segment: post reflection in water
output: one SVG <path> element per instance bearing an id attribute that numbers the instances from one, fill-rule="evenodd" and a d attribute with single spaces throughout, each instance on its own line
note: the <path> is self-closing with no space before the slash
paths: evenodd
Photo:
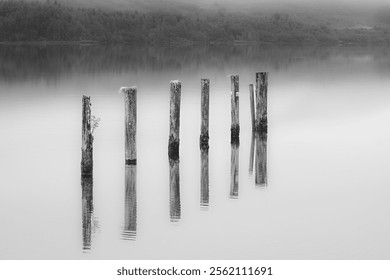
<path id="1" fill-rule="evenodd" d="M 207 210 L 209 205 L 209 156 L 208 149 L 201 149 L 201 190 L 200 205 L 202 209 Z"/>
<path id="2" fill-rule="evenodd" d="M 91 248 L 92 235 L 93 219 L 93 176 L 81 176 L 82 196 L 82 232 L 83 246 L 83 250 L 90 250 Z"/>
<path id="3" fill-rule="evenodd" d="M 231 173 L 230 194 L 230 198 L 238 198 L 239 177 L 239 143 L 232 143 L 231 146 Z"/>
<path id="4" fill-rule="evenodd" d="M 169 159 L 170 173 L 170 218 L 172 222 L 176 222 L 180 220 L 181 218 L 181 212 L 180 191 L 180 183 L 179 164 L 179 160 Z"/>
<path id="5" fill-rule="evenodd" d="M 255 150 L 254 152 L 255 140 L 255 134 L 252 130 L 251 144 L 250 149 L 249 166 L 249 174 L 252 175 L 253 173 L 254 158 L 254 154 Z"/>
<path id="6" fill-rule="evenodd" d="M 267 185 L 267 134 L 265 133 L 256 133 L 256 150 L 255 171 L 255 184 L 258 186 L 262 187 L 266 187 Z"/>
<path id="7" fill-rule="evenodd" d="M 135 164 L 125 165 L 125 213 L 124 228 L 122 237 L 126 240 L 136 240 L 137 222 L 137 199 L 136 184 L 136 180 L 137 168 Z"/>

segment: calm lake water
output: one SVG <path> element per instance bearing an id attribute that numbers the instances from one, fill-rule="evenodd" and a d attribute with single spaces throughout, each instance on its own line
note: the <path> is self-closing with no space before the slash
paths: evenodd
<path id="1" fill-rule="evenodd" d="M 114 46 L 12 46 L 0 45 L 0 242 L 0 259 L 390 259 L 390 51 L 387 46 L 367 47 L 294 47 L 244 46 L 148 47 Z M 252 139 L 248 83 L 255 83 L 255 72 L 269 71 L 268 106 L 268 140 Z M 81 143 L 81 102 L 83 94 L 92 97 L 92 114 L 102 119 L 94 134 L 94 179 L 82 181 L 80 175 Z M 137 153 L 137 167 L 126 167 L 124 163 L 124 100 L 118 91 L 121 86 L 138 86 Z M 170 165 L 167 151 L 169 127 L 169 82 L 176 79 L 182 81 L 180 164 Z M 210 153 L 201 153 L 199 146 L 200 124 L 200 78 L 210 78 Z M 230 74 L 238 74 L 240 79 L 240 146 L 232 147 L 230 143 Z M 250 171 L 251 152 L 266 154 L 267 158 L 267 185 L 255 184 L 256 168 Z M 231 186 L 231 172 L 236 172 L 237 182 Z M 179 183 L 170 186 L 170 176 Z"/>

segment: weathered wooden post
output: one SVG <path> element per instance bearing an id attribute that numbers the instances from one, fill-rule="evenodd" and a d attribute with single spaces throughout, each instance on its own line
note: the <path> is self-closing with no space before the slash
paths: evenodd
<path id="1" fill-rule="evenodd" d="M 200 145 L 201 149 L 208 149 L 209 147 L 209 92 L 210 80 L 208 79 L 201 79 L 201 128 L 200 141 Z"/>
<path id="2" fill-rule="evenodd" d="M 126 165 L 125 168 L 125 214 L 124 229 L 122 237 L 126 240 L 136 240 L 137 224 L 137 201 L 136 178 L 136 169 L 137 167 L 135 163 L 131 165 Z"/>
<path id="3" fill-rule="evenodd" d="M 181 85 L 180 81 L 175 80 L 170 82 L 170 125 L 169 140 L 168 149 L 170 172 L 170 215 L 171 221 L 176 221 L 180 220 L 181 216 L 180 191 L 180 183 L 179 162 L 180 122 L 180 111 L 181 89 Z"/>
<path id="4" fill-rule="evenodd" d="M 170 132 L 169 137 L 168 154 L 170 159 L 177 160 L 179 159 L 179 146 L 180 138 L 179 140 L 180 126 L 180 111 L 181 89 L 181 82 L 176 80 L 170 82 Z"/>
<path id="5" fill-rule="evenodd" d="M 137 87 L 122 87 L 119 92 L 124 95 L 125 111 L 125 163 L 128 165 L 135 165 L 137 161 L 136 148 L 136 137 L 137 101 L 136 103 L 137 95 Z"/>
<path id="6" fill-rule="evenodd" d="M 268 72 L 260 72 L 256 74 L 256 155 L 255 170 L 256 168 L 255 181 L 256 185 L 260 185 L 267 186 L 267 135 L 268 131 L 267 108 L 267 102 L 268 80 Z"/>
<path id="7" fill-rule="evenodd" d="M 239 178 L 239 143 L 232 143 L 231 146 L 231 172 L 230 193 L 230 198 L 238 198 Z"/>
<path id="8" fill-rule="evenodd" d="M 231 81 L 231 174 L 230 197 L 233 198 L 238 198 L 239 162 L 239 134 L 240 130 L 239 121 L 239 98 L 238 94 L 239 88 L 239 75 L 230 75 Z"/>
<path id="9" fill-rule="evenodd" d="M 268 72 L 258 72 L 260 73 L 256 73 L 256 131 L 260 133 L 267 133 L 267 102 L 268 80 Z"/>
<path id="10" fill-rule="evenodd" d="M 254 98 L 254 89 L 253 84 L 249 84 L 249 88 L 250 102 L 251 117 L 252 127 L 252 131 L 255 131 L 255 115 Z"/>
<path id="11" fill-rule="evenodd" d="M 93 172 L 93 139 L 91 125 L 91 106 L 90 97 L 84 96 L 82 98 L 82 146 L 81 151 L 82 149 L 81 172 L 82 176 L 92 176 Z"/>
<path id="12" fill-rule="evenodd" d="M 231 143 L 239 143 L 239 134 L 240 130 L 239 121 L 239 98 L 238 94 L 239 88 L 239 76 L 237 75 L 232 75 L 230 76 L 231 80 Z"/>
<path id="13" fill-rule="evenodd" d="M 137 87 L 123 87 L 118 91 L 124 96 L 125 114 L 125 190 L 125 214 L 124 229 L 122 237 L 127 240 L 135 240 L 136 236 L 137 220 L 137 207 L 136 184 L 136 166 L 137 162 L 136 143 L 137 119 Z"/>
<path id="14" fill-rule="evenodd" d="M 256 132 L 252 131 L 251 144 L 250 149 L 249 166 L 249 174 L 253 174 L 254 157 L 254 152 L 255 152 L 254 148 L 255 142 L 255 133 Z"/>

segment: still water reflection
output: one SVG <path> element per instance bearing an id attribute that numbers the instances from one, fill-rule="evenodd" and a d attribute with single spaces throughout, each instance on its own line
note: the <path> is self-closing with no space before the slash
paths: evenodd
<path id="1" fill-rule="evenodd" d="M 230 190 L 230 198 L 238 198 L 239 180 L 239 143 L 232 143 L 231 146 L 231 172 L 230 177 L 231 175 Z"/>
<path id="2" fill-rule="evenodd" d="M 180 179 L 179 160 L 169 159 L 169 169 L 170 179 L 169 183 L 170 189 L 169 187 L 170 192 L 169 194 L 170 198 L 169 203 L 170 201 L 170 220 L 173 222 L 178 222 L 181 218 L 181 211 L 180 190 Z"/>
<path id="3" fill-rule="evenodd" d="M 122 237 L 127 240 L 135 240 L 137 231 L 137 199 L 136 182 L 137 166 L 134 164 L 130 165 L 125 165 L 125 215 L 124 228 Z"/>
<path id="4" fill-rule="evenodd" d="M 210 202 L 209 199 L 209 153 L 208 148 L 204 149 L 201 149 L 201 164 L 200 183 L 200 187 L 201 185 L 200 192 L 201 194 L 200 199 L 200 203 L 201 209 L 206 210 L 207 210 Z"/>
<path id="5" fill-rule="evenodd" d="M 7 259 L 246 259 L 390 259 L 390 224 L 388 220 L 390 193 L 390 125 L 390 49 L 386 46 L 310 47 L 239 46 L 147 47 L 117 46 L 52 46 L 0 45 L 0 225 L 0 258 Z M 230 145 L 230 74 L 240 75 L 241 90 L 255 81 L 255 72 L 269 71 L 268 110 L 269 131 L 267 137 L 253 137 L 250 117 L 249 92 L 240 91 L 240 147 Z M 94 135 L 94 167 L 92 196 L 92 178 L 82 181 L 80 190 L 81 126 L 80 100 L 83 94 L 90 95 L 94 114 L 102 120 Z M 137 166 L 123 166 L 125 139 L 123 128 L 123 97 L 117 94 L 119 87 L 131 85 L 138 86 L 137 131 Z M 169 81 L 177 79 L 182 82 L 182 103 L 180 146 L 180 163 L 167 161 L 167 138 L 169 127 Z M 200 102 L 199 82 L 203 78 L 210 78 L 210 150 L 199 152 Z M 28 166 L 20 177 L 21 164 Z M 246 168 L 249 161 L 249 172 L 237 172 Z"/>
<path id="6" fill-rule="evenodd" d="M 82 192 L 82 232 L 83 246 L 83 250 L 87 250 L 91 249 L 93 226 L 94 225 L 93 218 L 93 178 L 90 176 L 82 176 L 81 180 Z"/>
<path id="7" fill-rule="evenodd" d="M 264 186 L 264 188 L 267 184 L 267 134 L 263 134 L 255 133 L 256 134 L 255 139 L 256 137 L 256 154 L 255 167 L 256 165 L 255 172 L 255 181 L 256 185 Z"/>

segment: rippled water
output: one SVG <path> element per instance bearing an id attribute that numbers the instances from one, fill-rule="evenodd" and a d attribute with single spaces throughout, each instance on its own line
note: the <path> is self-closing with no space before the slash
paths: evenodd
<path id="1" fill-rule="evenodd" d="M 152 47 L 111 46 L 40 46 L 0 45 L 0 240 L 0 259 L 7 259 L 259 259 L 390 259 L 390 187 L 390 52 L 386 46 L 368 47 L 304 47 L 236 46 Z M 268 138 L 256 137 L 251 130 L 248 83 L 255 83 L 255 72 L 268 71 Z M 80 178 L 81 144 L 81 95 L 91 96 L 92 114 L 102 119 L 94 134 L 94 178 Z M 137 131 L 137 166 L 125 166 L 124 154 L 125 142 L 123 96 L 117 93 L 121 86 L 138 86 Z M 176 79 L 182 82 L 180 142 L 180 162 L 170 162 L 168 158 L 169 108 L 169 82 Z M 210 78 L 210 147 L 208 152 L 199 150 L 200 120 L 200 78 Z M 230 74 L 240 75 L 240 145 L 230 145 Z"/>

